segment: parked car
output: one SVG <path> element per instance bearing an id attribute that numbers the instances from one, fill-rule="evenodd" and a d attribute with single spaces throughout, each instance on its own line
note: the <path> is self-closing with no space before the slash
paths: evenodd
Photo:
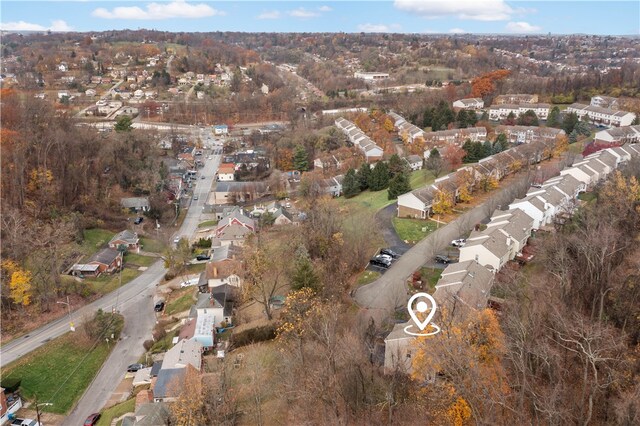
<path id="1" fill-rule="evenodd" d="M 40 423 L 37 422 L 37 420 L 31 419 L 29 419 L 15 418 L 11 423 L 12 426 L 40 426 Z"/>
<path id="2" fill-rule="evenodd" d="M 165 302 L 161 301 L 155 304 L 154 309 L 155 312 L 162 312 L 165 306 Z"/>
<path id="3" fill-rule="evenodd" d="M 84 423 L 84 426 L 92 426 L 96 425 L 101 416 L 101 414 L 99 413 L 93 413 L 87 417 Z"/>
<path id="4" fill-rule="evenodd" d="M 178 236 L 174 238 L 173 242 L 174 244 L 178 244 L 180 241 L 182 237 Z"/>
<path id="5" fill-rule="evenodd" d="M 201 176 L 201 180 L 204 180 L 206 177 L 205 176 Z"/>
<path id="6" fill-rule="evenodd" d="M 391 262 L 393 261 L 393 257 L 389 255 L 385 254 L 380 254 L 376 256 L 389 260 Z"/>
<path id="7" fill-rule="evenodd" d="M 466 243 L 466 239 L 456 239 L 451 242 L 451 245 L 455 247 L 463 247 Z"/>
<path id="8" fill-rule="evenodd" d="M 451 259 L 448 256 L 444 255 L 436 255 L 434 258 L 434 260 L 438 263 L 447 264 L 451 263 Z"/>
<path id="9" fill-rule="evenodd" d="M 391 256 L 392 258 L 396 259 L 400 257 L 400 255 L 392 250 L 387 248 L 384 248 L 380 250 L 380 254 L 385 255 Z"/>
<path id="10" fill-rule="evenodd" d="M 200 254 L 196 256 L 196 260 L 200 261 L 205 260 L 210 260 L 211 256 L 208 254 Z"/>
<path id="11" fill-rule="evenodd" d="M 144 218 L 142 217 L 138 217 L 134 220 L 134 224 L 138 225 L 139 224 L 143 222 Z"/>
<path id="12" fill-rule="evenodd" d="M 127 372 L 136 372 L 141 369 L 145 367 L 144 365 L 139 363 L 128 365 Z"/>
<path id="13" fill-rule="evenodd" d="M 199 280 L 199 277 L 196 277 L 189 280 L 181 282 L 181 288 L 183 288 L 191 286 L 198 284 Z"/>
<path id="14" fill-rule="evenodd" d="M 384 268 L 389 268 L 391 265 L 391 261 L 389 258 L 382 256 L 378 255 L 370 259 L 370 264 L 376 266 L 378 266 Z"/>
<path id="15" fill-rule="evenodd" d="M 199 197 L 198 195 L 194 195 L 193 200 L 196 201 L 200 198 Z"/>

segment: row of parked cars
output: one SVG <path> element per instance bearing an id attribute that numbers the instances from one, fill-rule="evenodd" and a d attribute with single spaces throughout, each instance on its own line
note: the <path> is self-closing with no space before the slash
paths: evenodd
<path id="1" fill-rule="evenodd" d="M 379 253 L 371 259 L 369 263 L 372 265 L 384 268 L 389 268 L 394 260 L 399 258 L 400 256 L 399 254 L 387 248 L 382 248 Z"/>

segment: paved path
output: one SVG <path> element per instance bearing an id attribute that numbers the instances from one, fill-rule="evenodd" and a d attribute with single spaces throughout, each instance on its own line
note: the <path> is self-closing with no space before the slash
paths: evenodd
<path id="1" fill-rule="evenodd" d="M 375 218 L 379 231 L 380 231 L 387 246 L 398 253 L 404 253 L 409 250 L 411 246 L 403 241 L 397 234 L 393 225 L 392 220 L 397 214 L 397 204 L 395 203 L 382 209 L 376 213 Z"/>
<path id="2" fill-rule="evenodd" d="M 484 220 L 499 206 L 505 206 L 513 200 L 512 187 L 515 182 L 511 182 L 510 186 L 500 190 L 483 204 L 476 207 L 431 234 L 410 249 L 387 270 L 382 276 L 372 283 L 358 288 L 355 294 L 355 301 L 364 308 L 382 310 L 389 314 L 406 305 L 408 298 L 405 281 L 413 272 L 432 259 L 434 255 L 448 248 L 451 242 L 472 229 L 474 225 Z"/>

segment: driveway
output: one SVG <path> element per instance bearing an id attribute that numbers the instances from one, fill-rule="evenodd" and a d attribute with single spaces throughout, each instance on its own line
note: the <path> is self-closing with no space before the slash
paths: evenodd
<path id="1" fill-rule="evenodd" d="M 426 263 L 432 264 L 434 255 L 449 249 L 451 241 L 470 231 L 476 224 L 489 217 L 498 206 L 506 206 L 514 200 L 512 188 L 516 182 L 512 182 L 510 186 L 499 190 L 490 198 L 482 204 L 465 213 L 450 223 L 441 227 L 411 248 L 387 270 L 385 274 L 373 282 L 358 288 L 354 296 L 355 300 L 361 307 L 370 309 L 381 310 L 388 314 L 392 314 L 395 310 L 405 306 L 408 300 L 408 296 L 405 283 L 411 274 Z M 389 214 L 388 210 L 382 217 Z"/>
<path id="2" fill-rule="evenodd" d="M 403 241 L 397 234 L 393 225 L 392 220 L 397 214 L 397 204 L 391 204 L 376 213 L 375 218 L 379 231 L 381 232 L 387 247 L 401 254 L 409 250 L 411 246 Z"/>

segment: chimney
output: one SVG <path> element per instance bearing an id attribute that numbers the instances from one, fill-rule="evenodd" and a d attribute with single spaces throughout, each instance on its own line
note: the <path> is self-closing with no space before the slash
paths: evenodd
<path id="1" fill-rule="evenodd" d="M 214 266 L 213 269 L 213 278 L 217 278 L 218 274 L 217 267 Z"/>

